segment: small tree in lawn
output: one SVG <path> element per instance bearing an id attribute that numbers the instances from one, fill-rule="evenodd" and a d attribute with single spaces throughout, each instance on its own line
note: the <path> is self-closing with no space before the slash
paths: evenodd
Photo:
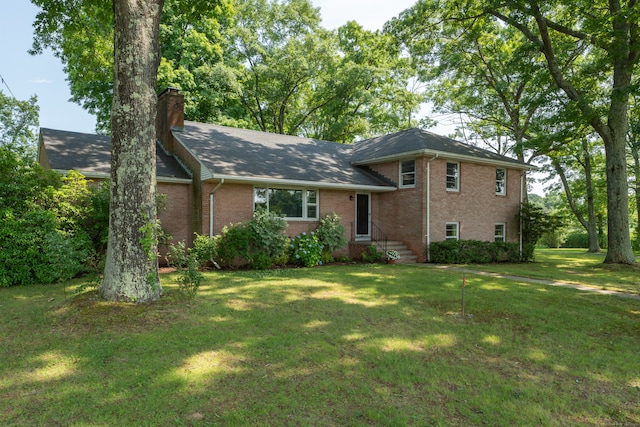
<path id="1" fill-rule="evenodd" d="M 524 203 L 521 205 L 520 218 L 522 225 L 522 238 L 523 242 L 522 255 L 522 261 L 532 261 L 534 257 L 535 246 L 542 236 L 548 232 L 553 232 L 562 225 L 562 221 L 559 216 L 545 211 L 541 206 L 529 203 Z"/>

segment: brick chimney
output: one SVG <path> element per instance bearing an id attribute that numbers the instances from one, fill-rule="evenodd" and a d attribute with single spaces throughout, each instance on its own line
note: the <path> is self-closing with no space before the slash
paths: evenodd
<path id="1" fill-rule="evenodd" d="M 159 95 L 157 105 L 156 130 L 156 134 L 157 138 L 169 153 L 173 153 L 173 137 L 171 133 L 171 128 L 174 127 L 184 128 L 184 96 L 178 89 L 172 88 L 167 88 Z"/>

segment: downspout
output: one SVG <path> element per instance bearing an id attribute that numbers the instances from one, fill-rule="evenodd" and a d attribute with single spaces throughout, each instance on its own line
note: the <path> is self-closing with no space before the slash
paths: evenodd
<path id="1" fill-rule="evenodd" d="M 521 187 L 520 188 L 520 194 L 519 217 L 519 245 L 520 255 L 522 258 L 523 250 L 523 226 L 522 209 L 522 205 L 524 201 L 524 191 L 526 191 L 525 185 L 526 187 L 525 172 L 521 173 L 520 182 Z"/>
<path id="2" fill-rule="evenodd" d="M 225 180 L 224 178 L 221 178 L 221 180 L 216 187 L 213 188 L 209 195 L 209 235 L 210 239 L 213 238 L 213 233 L 214 213 L 213 205 L 214 197 L 214 193 L 224 184 Z"/>
<path id="3" fill-rule="evenodd" d="M 431 262 L 430 253 L 430 199 L 430 165 L 432 161 L 438 158 L 438 154 L 435 154 L 433 158 L 432 158 L 427 161 L 426 176 L 426 238 L 426 248 L 427 262 Z"/>

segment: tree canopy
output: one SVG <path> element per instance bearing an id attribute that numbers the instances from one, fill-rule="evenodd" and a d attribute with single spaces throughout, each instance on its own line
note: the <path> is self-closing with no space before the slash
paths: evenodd
<path id="1" fill-rule="evenodd" d="M 388 131 L 400 130 L 417 124 L 413 117 L 423 99 L 421 94 L 407 89 L 413 75 L 408 58 L 403 58 L 393 37 L 378 31 L 367 31 L 353 21 L 336 31 L 327 31 L 321 27 L 319 9 L 313 7 L 309 0 L 252 0 L 208 2 L 196 11 L 177 0 L 168 0 L 165 4 L 160 24 L 159 41 L 162 55 L 158 73 L 157 91 L 175 86 L 185 94 L 185 118 L 192 120 L 346 142 Z M 110 2 L 91 0 L 71 7 L 70 1 L 33 0 L 35 4 L 45 8 L 37 17 L 33 53 L 49 46 L 62 61 L 67 73 L 73 100 L 97 116 L 98 129 L 108 133 L 111 110 L 113 50 L 110 42 L 113 36 L 113 18 L 109 11 Z"/>
<path id="2" fill-rule="evenodd" d="M 39 117 L 39 108 L 37 104 L 37 97 L 33 96 L 29 100 L 23 101 L 7 95 L 0 91 L 0 146 L 7 146 L 27 150 L 31 155 L 35 154 L 36 140 L 37 140 L 36 133 Z"/>

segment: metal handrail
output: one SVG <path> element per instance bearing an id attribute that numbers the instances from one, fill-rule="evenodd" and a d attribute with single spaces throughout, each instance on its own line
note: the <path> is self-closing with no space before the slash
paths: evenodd
<path id="1" fill-rule="evenodd" d="M 371 222 L 371 228 L 370 239 L 372 244 L 374 244 L 382 250 L 385 255 L 387 251 L 388 241 L 388 237 L 375 223 Z M 351 222 L 351 235 L 352 241 L 356 239 L 355 223 Z"/>
<path id="2" fill-rule="evenodd" d="M 387 236 L 375 223 L 371 222 L 371 241 L 381 248 L 384 255 L 386 255 L 387 251 L 387 244 L 388 240 Z"/>

